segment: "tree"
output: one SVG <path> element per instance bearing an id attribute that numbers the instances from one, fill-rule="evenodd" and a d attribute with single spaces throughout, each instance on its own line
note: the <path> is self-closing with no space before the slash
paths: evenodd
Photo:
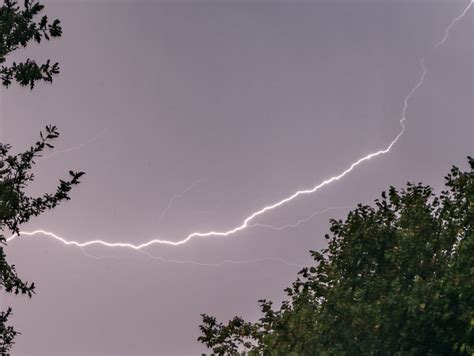
<path id="1" fill-rule="evenodd" d="M 52 142 L 59 136 L 56 126 L 46 126 L 45 132 L 40 132 L 40 138 L 28 151 L 15 155 L 10 155 L 11 145 L 0 143 L 0 289 L 10 293 L 32 296 L 35 288 L 34 283 L 25 282 L 18 276 L 14 266 L 7 262 L 3 247 L 6 243 L 6 233 L 13 234 L 20 234 L 20 225 L 28 222 L 31 218 L 57 206 L 61 201 L 68 200 L 70 191 L 84 173 L 70 171 L 68 180 L 60 180 L 56 192 L 38 197 L 27 196 L 25 189 L 34 180 L 34 176 L 31 172 L 36 159 L 48 148 L 53 148 Z M 40 43 L 42 39 L 48 40 L 52 37 L 58 37 L 62 34 L 59 20 L 55 20 L 50 24 L 46 15 L 36 22 L 36 17 L 43 10 L 43 5 L 30 0 L 25 0 L 22 7 L 16 1 L 6 0 L 0 8 L 0 67 L 0 76 L 3 86 L 7 87 L 15 81 L 22 86 L 28 86 L 33 89 L 36 82 L 41 81 L 51 82 L 54 75 L 59 74 L 59 67 L 58 63 L 51 65 L 49 60 L 43 64 L 37 64 L 35 60 L 29 58 L 20 63 L 14 62 L 10 65 L 6 65 L 8 55 L 20 48 L 25 47 L 32 41 Z M 14 342 L 14 338 L 19 333 L 11 326 L 6 324 L 13 310 L 9 308 L 5 311 L 0 313 L 0 355 L 8 355 Z"/>
<path id="2" fill-rule="evenodd" d="M 355 210 L 350 212 L 345 220 L 330 220 L 331 235 L 325 235 L 329 246 L 320 252 L 310 251 L 316 265 L 301 270 L 292 286 L 286 290 L 288 297 L 277 310 L 273 308 L 272 301 L 260 300 L 262 316 L 255 324 L 236 317 L 226 323 L 218 323 L 214 317 L 202 314 L 203 322 L 200 326 L 202 334 L 198 339 L 217 354 L 237 354 L 246 350 L 248 354 L 279 355 L 444 355 L 449 354 L 470 355 L 474 352 L 474 160 L 468 156 L 470 170 L 464 172 L 454 166 L 446 177 L 446 190 L 435 196 L 429 186 L 409 183 L 400 191 L 392 187 L 375 201 L 375 206 L 358 205 Z"/>
<path id="3" fill-rule="evenodd" d="M 59 73 L 59 63 L 51 64 L 50 59 L 39 65 L 36 61 L 29 58 L 23 62 L 19 63 L 14 62 L 10 65 L 5 65 L 9 54 L 23 47 L 27 47 L 32 41 L 39 43 L 44 39 L 48 40 L 55 37 L 60 37 L 62 33 L 59 20 L 57 18 L 50 24 L 46 15 L 42 16 L 39 22 L 35 19 L 45 6 L 37 2 L 30 0 L 25 0 L 23 7 L 19 6 L 17 1 L 13 0 L 4 0 L 4 4 L 0 8 L 0 64 L 2 64 L 0 71 L 0 77 L 4 86 L 7 87 L 14 81 L 23 86 L 28 86 L 32 89 L 37 81 L 43 81 L 52 82 L 53 76 Z"/>

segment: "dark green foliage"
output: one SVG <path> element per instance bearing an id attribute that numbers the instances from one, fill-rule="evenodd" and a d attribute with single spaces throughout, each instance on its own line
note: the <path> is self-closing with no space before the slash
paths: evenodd
<path id="1" fill-rule="evenodd" d="M 408 184 L 406 188 L 400 191 L 392 187 L 375 201 L 375 207 L 360 205 L 348 215 L 345 221 L 331 220 L 331 236 L 327 235 L 328 248 L 320 252 L 310 251 L 315 261 L 315 266 L 301 270 L 297 279 L 287 291 L 288 299 L 275 311 L 271 302 L 260 301 L 263 316 L 256 323 L 249 323 L 237 317 L 225 324 L 216 322 L 215 318 L 203 314 L 202 335 L 197 339 L 218 354 L 236 354 L 245 350 L 250 354 L 281 355 L 472 355 L 474 351 L 474 159 L 468 158 L 471 170 L 463 172 L 454 166 L 446 178 L 446 190 L 436 197 L 430 187 L 419 184 Z"/>
<path id="2" fill-rule="evenodd" d="M 25 192 L 27 185 L 35 179 L 31 171 L 36 159 L 40 156 L 46 147 L 52 148 L 51 141 L 57 138 L 59 134 L 55 126 L 47 126 L 44 134 L 40 132 L 40 139 L 26 152 L 16 155 L 9 155 L 10 145 L 0 144 L 0 288 L 8 293 L 23 294 L 31 297 L 34 292 L 35 284 L 22 281 L 16 273 L 15 266 L 8 263 L 2 246 L 6 244 L 6 238 L 5 233 L 12 234 L 19 234 L 19 228 L 21 224 L 28 222 L 31 218 L 57 206 L 62 200 L 69 200 L 69 193 L 73 186 L 78 184 L 83 172 L 69 172 L 70 177 L 66 180 L 60 180 L 56 192 L 48 193 L 38 197 L 30 197 Z M 11 312 L 11 308 L 0 314 L 0 354 L 5 355 L 12 345 L 14 336 L 18 333 L 11 327 L 5 324 Z"/>
<path id="3" fill-rule="evenodd" d="M 32 41 L 39 43 L 44 39 L 49 40 L 53 37 L 60 37 L 62 33 L 59 20 L 55 19 L 51 24 L 46 15 L 42 16 L 37 22 L 36 18 L 42 10 L 44 6 L 35 1 L 29 0 L 24 1 L 23 7 L 19 6 L 17 1 L 11 0 L 4 0 L 4 4 L 0 8 L 0 64 L 2 64 L 0 71 L 0 78 L 3 85 L 7 87 L 14 81 L 23 86 L 29 86 L 32 90 L 36 81 L 44 81 L 51 82 L 53 75 L 59 74 L 59 63 L 51 64 L 50 59 L 43 64 L 36 63 L 36 61 L 29 58 L 20 63 L 13 62 L 10 66 L 5 64 L 8 55 L 20 48 L 25 47 Z"/>
<path id="4" fill-rule="evenodd" d="M 45 132 L 40 132 L 40 139 L 26 152 L 15 155 L 10 154 L 10 145 L 0 143 L 0 289 L 8 293 L 21 294 L 31 297 L 34 292 L 35 287 L 33 283 L 25 282 L 18 277 L 14 266 L 7 262 L 3 247 L 6 243 L 7 234 L 20 234 L 19 226 L 45 211 L 56 207 L 61 201 L 68 200 L 70 191 L 74 185 L 79 184 L 79 178 L 85 173 L 69 171 L 70 177 L 66 180 L 60 180 L 55 192 L 37 197 L 30 197 L 25 192 L 28 185 L 35 179 L 31 171 L 36 160 L 46 148 L 53 148 L 51 142 L 57 138 L 59 134 L 55 126 L 47 126 Z M 34 60 L 28 58 L 23 64 L 14 62 L 9 66 L 5 65 L 8 55 L 17 50 L 28 45 L 32 41 L 40 43 L 43 38 L 48 40 L 52 37 L 60 37 L 62 32 L 57 19 L 50 24 L 44 15 L 38 22 L 34 19 L 41 11 L 44 6 L 32 0 L 25 0 L 22 7 L 18 5 L 17 1 L 5 0 L 0 9 L 0 69 L 0 76 L 3 86 L 8 87 L 14 80 L 23 86 L 28 86 L 32 89 L 37 81 L 52 82 L 52 76 L 59 73 L 59 67 L 57 63 L 51 65 L 48 59 L 45 64 L 38 65 Z M 8 355 L 13 343 L 14 337 L 19 333 L 12 327 L 7 325 L 8 318 L 13 311 L 9 307 L 6 312 L 0 312 L 0 355 Z"/>

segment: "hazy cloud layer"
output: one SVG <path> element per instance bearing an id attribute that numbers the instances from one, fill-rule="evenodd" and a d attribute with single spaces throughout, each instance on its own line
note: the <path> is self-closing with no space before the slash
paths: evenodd
<path id="1" fill-rule="evenodd" d="M 451 20 L 466 6 L 466 1 L 380 1 L 294 2 L 140 1 L 116 2 L 86 1 L 46 1 L 47 14 L 63 21 L 64 37 L 23 53 L 60 61 L 63 72 L 53 85 L 41 85 L 33 92 L 15 87 L 1 92 L 1 139 L 25 150 L 46 123 L 55 123 L 61 131 L 57 152 L 39 162 L 33 194 L 54 188 L 55 180 L 70 169 L 87 171 L 84 182 L 73 194 L 70 202 L 25 226 L 25 231 L 41 228 L 80 242 L 98 238 L 110 241 L 140 243 L 155 237 L 178 240 L 191 232 L 232 228 L 254 211 L 342 171 L 356 159 L 385 147 L 398 133 L 403 100 L 420 75 L 419 59 L 425 55 L 429 71 L 424 84 L 409 104 L 405 134 L 389 154 L 362 165 L 347 177 L 311 196 L 297 200 L 258 219 L 256 223 L 283 227 L 331 207 L 352 207 L 359 202 L 370 202 L 390 185 L 401 186 L 408 180 L 424 182 L 440 188 L 443 176 L 452 164 L 464 165 L 466 155 L 474 153 L 473 99 L 473 17 L 471 12 L 453 29 L 448 41 L 435 52 L 429 52 Z M 206 312 L 225 319 L 239 313 L 251 319 L 258 315 L 257 298 L 281 299 L 283 289 L 293 280 L 300 265 L 310 263 L 308 250 L 322 248 L 330 217 L 343 217 L 348 208 L 324 211 L 299 227 L 276 230 L 257 226 L 228 238 L 197 239 L 181 247 L 154 246 L 144 252 L 173 262 L 166 263 L 137 252 L 93 247 L 81 251 L 41 236 L 25 237 L 11 244 L 7 252 L 24 278 L 38 283 L 37 295 L 32 299 L 7 297 L 1 303 L 15 306 L 14 323 L 21 332 L 14 353 L 18 355 L 194 355 L 204 350 L 197 342 L 199 314 Z"/>

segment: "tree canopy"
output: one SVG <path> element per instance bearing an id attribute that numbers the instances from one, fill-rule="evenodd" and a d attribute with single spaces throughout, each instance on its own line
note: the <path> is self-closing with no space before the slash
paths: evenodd
<path id="1" fill-rule="evenodd" d="M 59 73 L 59 65 L 56 61 L 53 65 L 49 59 L 44 64 L 39 64 L 33 59 L 28 58 L 22 63 L 13 62 L 9 65 L 6 65 L 8 55 L 16 51 L 21 48 L 27 47 L 32 41 L 39 43 L 44 39 L 48 40 L 55 37 L 60 37 L 62 33 L 62 29 L 60 25 L 60 21 L 56 18 L 51 24 L 45 14 L 38 20 L 36 19 L 45 6 L 33 0 L 24 0 L 23 6 L 19 6 L 17 1 L 13 0 L 4 0 L 4 4 L 0 8 L 0 65 L 0 78 L 4 86 L 7 87 L 14 81 L 23 86 L 28 86 L 32 89 L 37 81 L 43 81 L 52 82 L 53 76 Z"/>
<path id="2" fill-rule="evenodd" d="M 20 234 L 20 225 L 44 212 L 55 207 L 62 201 L 69 199 L 69 194 L 73 186 L 78 184 L 83 172 L 69 171 L 69 178 L 60 181 L 55 192 L 36 197 L 28 196 L 25 191 L 27 187 L 35 179 L 32 170 L 36 160 L 47 149 L 53 148 L 52 142 L 60 136 L 55 126 L 46 126 L 45 131 L 40 133 L 40 139 L 29 149 L 22 153 L 14 155 L 10 154 L 11 146 L 0 142 L 0 289 L 7 293 L 22 294 L 31 297 L 35 289 L 35 284 L 24 281 L 18 276 L 14 265 L 9 265 L 3 248 L 6 244 L 7 234 Z M 8 55 L 20 48 L 25 47 L 32 41 L 39 43 L 44 39 L 48 40 L 52 37 L 58 37 L 62 34 L 59 20 L 55 20 L 50 24 L 46 15 L 36 22 L 36 17 L 43 10 L 43 5 L 31 0 L 25 0 L 22 6 L 18 5 L 17 1 L 5 0 L 0 9 L 0 77 L 4 87 L 8 87 L 14 81 L 23 86 L 28 86 L 33 89 L 36 82 L 41 81 L 51 82 L 54 75 L 59 74 L 59 67 L 58 63 L 51 65 L 50 59 L 43 64 L 37 64 L 35 60 L 29 58 L 20 63 L 12 62 L 11 65 L 6 65 Z M 14 338 L 19 333 L 11 326 L 6 324 L 13 310 L 9 307 L 6 311 L 0 312 L 0 355 L 8 355 L 14 342 Z"/>
<path id="3" fill-rule="evenodd" d="M 474 354 L 474 159 L 468 157 L 470 170 L 464 172 L 454 166 L 445 178 L 446 189 L 436 196 L 428 185 L 408 183 L 401 191 L 391 187 L 376 200 L 374 206 L 358 205 L 344 220 L 331 220 L 327 248 L 321 251 L 310 251 L 316 265 L 301 270 L 295 282 L 286 291 L 288 298 L 275 310 L 271 301 L 259 300 L 262 316 L 257 322 L 249 322 L 238 316 L 225 323 L 219 322 L 213 317 L 202 313 L 201 335 L 198 339 L 218 355 L 241 353 L 271 355 L 444 355 L 448 354 L 469 355 Z"/>

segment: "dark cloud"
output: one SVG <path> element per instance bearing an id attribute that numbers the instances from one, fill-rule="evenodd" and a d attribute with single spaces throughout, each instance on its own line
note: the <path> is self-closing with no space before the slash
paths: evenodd
<path id="1" fill-rule="evenodd" d="M 34 93 L 17 87 L 2 92 L 1 138 L 19 149 L 27 148 L 47 122 L 56 124 L 61 132 L 57 153 L 39 163 L 34 193 L 54 188 L 55 179 L 72 168 L 87 171 L 87 176 L 67 204 L 31 223 L 25 230 L 43 228 L 78 242 L 98 238 L 110 241 L 140 243 L 152 238 L 181 239 L 190 232 L 233 228 L 252 212 L 342 171 L 358 158 L 385 147 L 397 135 L 404 97 L 420 77 L 419 60 L 424 54 L 429 71 L 424 84 L 410 102 L 407 114 L 407 131 L 390 153 L 364 164 L 338 182 L 259 218 L 257 223 L 284 226 L 327 208 L 369 202 L 390 185 L 402 186 L 407 180 L 424 181 L 440 189 L 443 175 L 452 164 L 464 165 L 465 157 L 473 152 L 472 12 L 453 29 L 447 42 L 435 52 L 429 52 L 448 24 L 466 5 L 466 1 L 434 2 L 420 1 L 256 2 L 46 2 L 49 17 L 59 17 L 64 25 L 64 38 L 30 50 L 36 57 L 59 60 L 63 71 L 53 86 L 41 85 Z M 304 225 L 279 231 L 256 227 L 228 238 L 197 239 L 183 247 L 155 246 L 145 252 L 171 260 L 218 264 L 224 261 L 266 259 L 243 264 L 225 263 L 217 267 L 183 263 L 164 263 L 138 253 L 94 247 L 84 250 L 88 255 L 121 257 L 97 259 L 88 257 L 80 250 L 40 236 L 22 238 L 7 249 L 22 275 L 38 284 L 38 294 L 32 299 L 2 299 L 15 307 L 15 324 L 23 334 L 17 338 L 16 355 L 178 355 L 197 354 L 203 349 L 196 341 L 202 311 L 225 319 L 235 314 L 257 317 L 257 298 L 279 299 L 299 268 L 275 261 L 279 259 L 298 265 L 309 263 L 308 250 L 323 247 L 329 217 L 342 217 L 347 210 L 335 209 L 314 217 Z M 200 179 L 196 185 L 169 205 L 170 199 Z"/>

